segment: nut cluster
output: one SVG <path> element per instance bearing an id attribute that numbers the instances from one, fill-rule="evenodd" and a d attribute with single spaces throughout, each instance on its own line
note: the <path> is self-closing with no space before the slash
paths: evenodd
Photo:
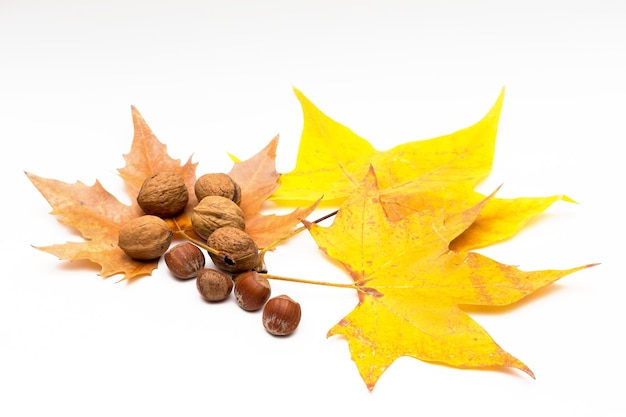
<path id="1" fill-rule="evenodd" d="M 143 261 L 154 260 L 163 256 L 166 265 L 173 276 L 181 280 L 196 279 L 196 287 L 202 299 L 212 303 L 226 300 L 233 293 L 236 302 L 241 309 L 251 312 L 262 310 L 262 323 L 269 334 L 283 336 L 293 333 L 299 325 L 301 313 L 299 304 L 284 294 L 271 299 L 271 287 L 267 278 L 261 272 L 259 249 L 255 242 L 245 231 L 245 216 L 240 206 L 242 195 L 241 187 L 226 173 L 208 173 L 199 177 L 193 185 L 193 192 L 198 202 L 194 207 L 189 206 L 189 188 L 184 178 L 176 172 L 158 172 L 144 180 L 137 196 L 137 203 L 144 214 L 122 226 L 119 231 L 118 246 L 131 258 Z M 189 241 L 170 247 L 175 232 L 165 220 L 182 214 L 189 213 L 192 229 L 204 242 Z M 205 255 L 201 248 L 206 249 L 214 268 L 207 267 Z"/>

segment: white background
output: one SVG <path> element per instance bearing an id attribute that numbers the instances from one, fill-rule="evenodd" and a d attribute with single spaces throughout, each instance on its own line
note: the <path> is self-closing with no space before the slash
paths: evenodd
<path id="1" fill-rule="evenodd" d="M 337 1 L 103 1 L 0 1 L 0 119 L 3 233 L 0 284 L 0 414 L 8 416 L 55 415 L 75 416 L 210 415 L 217 412 L 286 415 L 510 415 L 625 416 L 623 395 L 624 361 L 624 275 L 621 268 L 624 234 L 622 145 L 626 137 L 626 9 L 621 1 Z M 231 301 L 213 306 L 201 301 L 192 282 L 176 282 L 164 268 L 131 284 L 97 276 L 98 268 L 83 262 L 68 263 L 30 247 L 81 239 L 48 214 L 51 208 L 24 175 L 24 171 L 69 182 L 98 180 L 127 203 L 118 174 L 132 139 L 131 104 L 137 107 L 172 157 L 199 162 L 198 173 L 230 170 L 227 151 L 247 159 L 280 133 L 277 166 L 282 173 L 293 168 L 302 122 L 301 109 L 291 89 L 295 86 L 332 118 L 352 128 L 382 150 L 403 142 L 449 133 L 474 123 L 489 109 L 503 86 L 506 90 L 493 174 L 480 188 L 486 192 L 503 183 L 500 197 L 537 196 L 565 193 L 581 204 L 557 203 L 512 240 L 481 251 L 495 259 L 527 269 L 566 268 L 599 261 L 602 265 L 569 276 L 526 301 L 495 314 L 472 313 L 502 347 L 525 362 L 537 375 L 536 381 L 519 372 L 459 370 L 402 357 L 391 366 L 370 394 L 361 380 L 343 339 L 325 337 L 327 330 L 356 305 L 355 293 L 340 289 L 275 282 L 274 293 L 287 293 L 302 303 L 303 319 L 298 332 L 288 339 L 271 338 L 262 328 L 259 313 L 246 314 Z M 348 283 L 349 277 L 323 258 L 308 235 L 302 234 L 267 257 L 271 273 Z"/>

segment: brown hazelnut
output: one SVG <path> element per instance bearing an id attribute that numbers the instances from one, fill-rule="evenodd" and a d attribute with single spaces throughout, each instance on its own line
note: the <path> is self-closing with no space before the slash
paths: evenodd
<path id="1" fill-rule="evenodd" d="M 215 230 L 222 227 L 229 226 L 244 230 L 245 226 L 244 214 L 241 208 L 231 200 L 220 196 L 207 196 L 202 199 L 193 209 L 191 216 L 192 227 L 197 234 L 206 240 Z"/>
<path id="2" fill-rule="evenodd" d="M 301 316 L 301 308 L 299 304 L 289 297 L 285 295 L 280 295 L 271 299 L 265 304 L 262 315 L 262 321 L 265 328 L 270 334 L 278 336 L 285 336 L 294 332 L 299 324 Z"/>
<path id="3" fill-rule="evenodd" d="M 212 302 L 221 301 L 226 299 L 232 291 L 234 286 L 233 279 L 228 275 L 223 272 L 209 268 L 205 268 L 198 272 L 196 283 L 197 288 L 202 297 L 206 300 Z"/>
<path id="4" fill-rule="evenodd" d="M 118 239 L 118 246 L 129 256 L 134 259 L 141 260 L 150 260 L 158 258 L 166 252 L 171 242 L 173 232 L 166 222 L 161 217 L 150 215 L 144 215 L 130 221 L 120 228 Z"/>
<path id="5" fill-rule="evenodd" d="M 208 173 L 199 177 L 194 185 L 194 190 L 198 201 L 199 201 L 208 196 L 219 196 L 224 197 L 238 204 L 241 202 L 241 188 L 230 176 L 224 173 Z"/>
<path id="6" fill-rule="evenodd" d="M 189 242 L 184 242 L 173 247 L 165 253 L 164 258 L 166 264 L 171 273 L 177 278 L 182 279 L 188 279 L 196 277 L 199 271 L 205 267 L 205 255 L 199 247 Z"/>
<path id="7" fill-rule="evenodd" d="M 207 241 L 207 245 L 218 252 L 218 255 L 209 251 L 209 255 L 216 267 L 224 271 L 232 273 L 238 273 L 251 270 L 255 268 L 259 265 L 260 261 L 259 251 L 257 245 L 247 233 L 237 228 L 227 226 L 218 229 L 210 235 Z"/>
<path id="8" fill-rule="evenodd" d="M 189 193 L 184 179 L 180 174 L 173 172 L 161 172 L 153 175 L 144 181 L 137 196 L 137 202 L 142 209 L 146 214 L 155 215 L 161 217 L 171 217 L 183 211 L 189 200 Z"/>
<path id="9" fill-rule="evenodd" d="M 268 280 L 261 274 L 255 271 L 249 271 L 239 275 L 234 278 L 234 286 L 233 291 L 237 304 L 243 309 L 247 311 L 255 311 L 261 309 L 270 297 L 271 295 L 271 288 Z"/>

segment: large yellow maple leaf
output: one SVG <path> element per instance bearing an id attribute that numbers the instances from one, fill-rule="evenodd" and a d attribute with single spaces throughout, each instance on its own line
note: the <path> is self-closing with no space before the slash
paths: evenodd
<path id="1" fill-rule="evenodd" d="M 324 204 L 341 204 L 358 185 L 371 165 L 377 172 L 379 186 L 384 192 L 381 199 L 389 216 L 395 218 L 435 207 L 445 207 L 448 212 L 463 211 L 485 198 L 473 188 L 488 176 L 492 168 L 498 124 L 504 98 L 504 88 L 492 107 L 482 119 L 473 125 L 450 134 L 430 139 L 407 142 L 384 151 L 377 150 L 366 140 L 322 112 L 298 90 L 294 90 L 303 110 L 304 120 L 295 169 L 280 176 L 280 186 L 272 196 L 272 200 L 285 203 L 317 201 L 322 195 Z M 481 247 L 509 238 L 522 228 L 526 222 L 560 199 L 572 201 L 561 194 L 545 197 L 529 197 L 513 199 L 492 198 L 473 224 L 454 244 L 456 249 L 465 250 Z"/>
<path id="2" fill-rule="evenodd" d="M 365 178 L 341 207 L 331 226 L 325 227 L 307 222 L 307 227 L 320 249 L 343 265 L 349 273 L 358 292 L 358 305 L 328 332 L 328 336 L 343 335 L 347 340 L 352 357 L 366 386 L 372 390 L 381 375 L 398 357 L 407 356 L 430 362 L 465 368 L 514 367 L 534 376 L 529 367 L 501 348 L 481 326 L 462 310 L 462 305 L 483 306 L 501 306 L 513 303 L 568 274 L 592 266 L 587 265 L 565 270 L 522 271 L 516 267 L 505 265 L 474 252 L 457 252 L 449 249 L 449 243 L 471 225 L 490 198 L 454 215 L 447 215 L 440 209 L 425 210 L 393 221 L 385 213 L 375 172 L 371 167 Z"/>

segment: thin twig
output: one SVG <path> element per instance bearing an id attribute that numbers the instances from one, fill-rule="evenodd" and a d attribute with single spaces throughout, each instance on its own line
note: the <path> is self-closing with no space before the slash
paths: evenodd
<path id="1" fill-rule="evenodd" d="M 291 231 L 270 244 L 262 249 L 261 248 L 260 255 L 260 264 L 264 265 L 264 254 L 273 249 L 281 243 L 287 240 L 301 232 L 305 230 L 307 227 L 303 225 Z M 310 223 L 318 223 L 331 217 L 337 214 L 338 210 L 332 212 L 315 220 Z"/>
<path id="2" fill-rule="evenodd" d="M 263 274 L 264 278 L 271 279 L 291 282 L 317 285 L 334 287 L 354 289 L 358 290 L 359 288 L 354 284 L 344 284 L 327 282 L 310 280 L 295 278 L 279 276 L 274 275 L 270 274 Z"/>
<path id="3" fill-rule="evenodd" d="M 220 256 L 220 252 L 215 249 L 212 248 L 203 242 L 196 239 L 187 234 L 179 225 L 176 221 L 175 219 L 172 219 L 177 229 L 177 233 L 183 236 L 184 238 L 198 246 L 205 249 L 208 252 L 214 255 Z"/>

